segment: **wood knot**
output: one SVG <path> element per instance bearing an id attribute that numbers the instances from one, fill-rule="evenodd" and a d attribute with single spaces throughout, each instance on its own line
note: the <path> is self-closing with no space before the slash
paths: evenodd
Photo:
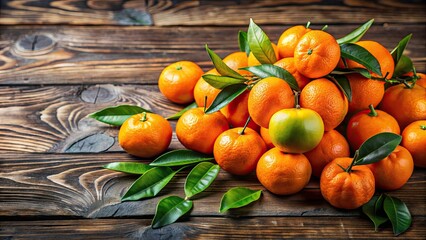
<path id="1" fill-rule="evenodd" d="M 94 134 L 86 137 L 75 142 L 69 147 L 65 150 L 65 152 L 70 153 L 81 153 L 83 152 L 88 153 L 94 153 L 103 152 L 107 150 L 113 146 L 115 142 L 115 139 L 109 135 L 98 133 L 99 134 Z"/>
<path id="2" fill-rule="evenodd" d="M 56 43 L 52 37 L 46 34 L 36 34 L 34 35 L 26 35 L 17 41 L 13 48 L 14 52 L 18 55 L 26 57 L 29 56 L 37 56 L 46 54 L 52 51 L 53 50 Z"/>
<path id="3" fill-rule="evenodd" d="M 97 85 L 96 86 L 92 86 L 82 91 L 80 96 L 83 101 L 85 102 L 97 104 L 95 103 L 103 103 L 110 102 L 116 99 L 117 95 L 117 94 L 113 85 L 105 85 L 101 86 Z"/>

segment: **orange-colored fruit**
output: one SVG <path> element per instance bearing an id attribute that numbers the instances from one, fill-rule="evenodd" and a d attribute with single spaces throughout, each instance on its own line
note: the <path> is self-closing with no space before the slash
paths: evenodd
<path id="1" fill-rule="evenodd" d="M 172 135 L 172 128 L 167 120 L 161 116 L 156 114 L 143 112 L 132 116 L 125 121 L 120 128 L 118 138 L 120 146 L 128 153 L 139 157 L 148 158 L 159 155 L 167 149 L 171 141 Z"/>
<path id="2" fill-rule="evenodd" d="M 301 25 L 297 25 L 289 28 L 282 33 L 278 41 L 277 48 L 281 59 L 282 58 L 293 57 L 294 55 L 294 50 L 301 37 L 306 33 L 312 30 Z"/>
<path id="3" fill-rule="evenodd" d="M 197 82 L 194 88 L 194 96 L 196 104 L 200 107 L 204 107 L 206 101 L 207 105 L 207 109 L 208 108 L 217 96 L 219 94 L 220 90 L 215 88 L 208 83 L 201 77 L 200 78 Z M 217 71 L 216 69 L 212 69 L 205 73 L 207 74 L 218 75 L 220 75 Z M 206 99 L 207 96 L 207 101 Z"/>
<path id="4" fill-rule="evenodd" d="M 248 107 L 249 113 L 255 123 L 261 126 L 261 127 L 268 128 L 270 119 L 273 114 L 278 111 L 285 108 L 290 108 L 294 107 L 295 102 L 293 92 L 289 85 L 284 80 L 274 77 L 269 77 L 259 81 L 251 90 L 249 96 L 248 103 Z"/>
<path id="5" fill-rule="evenodd" d="M 224 116 L 228 119 L 228 121 L 232 127 L 243 127 L 245 124 L 249 116 L 250 116 L 248 110 L 248 105 L 249 91 L 247 90 L 232 101 L 227 105 L 220 110 Z M 251 121 L 248 123 L 248 127 L 258 132 L 260 128 L 255 122 Z"/>
<path id="6" fill-rule="evenodd" d="M 417 73 L 417 76 L 421 78 L 417 79 L 416 84 L 425 88 L 426 88 L 426 74 L 421 73 Z"/>
<path id="7" fill-rule="evenodd" d="M 402 140 L 401 145 L 405 147 L 411 154 L 413 158 L 415 166 L 419 167 L 426 168 L 426 120 L 420 120 L 412 123 L 407 126 L 402 132 Z"/>
<path id="8" fill-rule="evenodd" d="M 257 59 L 251 51 L 248 57 L 248 66 L 254 66 L 261 65 L 261 64 Z M 277 44 L 271 43 L 274 50 L 276 57 L 277 62 L 280 59 L 279 56 L 278 50 L 276 45 Z"/>
<path id="9" fill-rule="evenodd" d="M 398 122 L 401 129 L 403 129 L 409 124 L 415 121 L 422 120 L 426 120 L 426 89 L 416 84 L 413 88 L 409 88 L 402 84 L 390 87 L 386 90 L 379 108 L 393 116 Z"/>
<path id="10" fill-rule="evenodd" d="M 397 134 L 400 134 L 400 129 L 396 120 L 390 115 L 385 112 L 380 110 L 376 110 L 370 105 L 370 110 L 366 110 L 359 112 L 350 118 L 346 131 L 348 141 L 353 150 L 357 150 L 361 146 L 364 141 L 373 136 L 379 133 L 385 132 L 389 132 Z"/>
<path id="11" fill-rule="evenodd" d="M 223 59 L 223 62 L 229 67 L 235 71 L 236 71 L 242 75 L 248 75 L 252 74 L 248 71 L 246 70 L 239 70 L 239 68 L 243 68 L 248 66 L 248 57 L 245 52 L 235 52 L 230 54 Z"/>
<path id="12" fill-rule="evenodd" d="M 364 48 L 368 51 L 377 59 L 379 63 L 381 68 L 382 76 L 377 75 L 376 73 L 372 73 L 373 78 L 374 77 L 383 77 L 388 73 L 387 77 L 389 80 L 392 76 L 394 72 L 394 63 L 392 55 L 390 53 L 384 46 L 377 42 L 373 41 L 361 41 L 354 43 Z M 351 60 L 346 60 L 347 66 L 349 68 L 365 68 L 364 66 L 358 63 Z"/>
<path id="13" fill-rule="evenodd" d="M 260 134 L 265 143 L 267 147 L 267 149 L 270 149 L 276 147 L 273 144 L 269 134 L 269 130 L 266 128 L 261 127 L 260 130 Z"/>
<path id="14" fill-rule="evenodd" d="M 198 80 L 199 80 L 203 73 L 202 69 L 198 65 L 193 62 L 187 61 L 181 61 L 168 65 L 161 73 L 158 81 L 158 85 L 161 92 L 166 98 L 173 102 L 180 104 L 186 104 L 191 103 L 194 99 L 194 88 Z"/>
<path id="15" fill-rule="evenodd" d="M 320 178 L 320 186 L 321 192 L 326 201 L 335 207 L 345 209 L 355 209 L 365 204 L 373 197 L 375 190 L 375 181 L 374 176 L 370 169 L 366 165 L 354 166 L 353 165 L 352 170 L 349 174 L 340 167 L 347 168 L 351 163 L 353 158 L 336 158 L 325 166 Z"/>
<path id="16" fill-rule="evenodd" d="M 176 134 L 178 139 L 185 147 L 189 149 L 207 154 L 213 154 L 213 149 L 214 143 L 217 137 L 223 132 L 229 129 L 229 126 L 227 121 L 221 112 L 217 112 L 210 114 L 205 114 L 203 108 L 195 108 L 187 111 L 180 117 L 176 125 Z"/>
<path id="17" fill-rule="evenodd" d="M 368 109 L 369 105 L 372 104 L 375 108 L 379 104 L 383 97 L 385 90 L 384 86 L 384 82 L 379 81 L 366 78 L 358 74 L 348 74 L 347 77 L 349 81 L 351 88 L 352 95 L 352 99 L 349 103 L 349 113 L 355 113 L 362 110 Z"/>
<path id="18" fill-rule="evenodd" d="M 309 182 L 311 174 L 311 167 L 307 158 L 302 154 L 293 154 L 281 152 L 278 148 L 272 148 L 263 155 L 259 160 L 256 170 L 256 174 L 259 181 L 266 189 L 275 194 L 282 195 L 287 195 L 296 193 L 302 190 Z"/>
<path id="19" fill-rule="evenodd" d="M 308 158 L 312 167 L 312 174 L 317 177 L 320 177 L 323 169 L 329 162 L 336 158 L 343 157 L 350 157 L 350 150 L 349 145 L 345 138 L 337 130 L 331 130 L 324 133 L 323 137 L 318 145 L 312 150 L 303 154 Z"/>
<path id="20" fill-rule="evenodd" d="M 373 174 L 375 179 L 375 184 L 377 188 L 384 190 L 396 190 L 402 187 L 406 183 L 413 173 L 414 167 L 413 159 L 409 151 L 405 148 L 401 146 L 397 146 L 393 152 L 387 157 L 375 163 L 366 165 L 368 167 L 369 167 Z"/>
<path id="21" fill-rule="evenodd" d="M 312 30 L 303 35 L 300 39 L 295 48 L 294 53 L 295 64 L 298 71 L 305 76 L 311 78 L 320 78 L 330 73 L 337 65 L 340 59 L 340 47 L 335 38 L 330 34 L 320 30 Z"/>
<path id="22" fill-rule="evenodd" d="M 305 108 L 311 109 L 317 112 L 321 117 L 324 123 L 324 130 L 329 131 L 337 127 L 344 119 L 348 111 L 348 100 L 344 94 L 334 83 L 329 80 L 325 78 L 321 78 L 312 81 L 304 87 L 300 95 L 300 107 Z"/>
<path id="23" fill-rule="evenodd" d="M 295 79 L 300 89 L 302 89 L 309 83 L 310 79 L 299 73 L 296 68 L 293 57 L 288 57 L 280 60 L 273 64 L 280 67 L 288 71 Z"/>
<path id="24" fill-rule="evenodd" d="M 214 145 L 214 157 L 219 166 L 224 170 L 232 174 L 239 175 L 245 175 L 255 170 L 258 160 L 266 151 L 266 145 L 258 133 L 250 128 L 245 128 L 242 134 L 243 128 L 240 127 L 227 130 L 218 136 Z"/>

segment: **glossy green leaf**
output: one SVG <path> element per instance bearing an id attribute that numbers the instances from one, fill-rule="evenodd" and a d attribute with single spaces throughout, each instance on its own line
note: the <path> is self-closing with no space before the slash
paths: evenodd
<path id="1" fill-rule="evenodd" d="M 381 69 L 380 65 L 376 58 L 368 51 L 364 48 L 358 45 L 351 43 L 345 43 L 340 45 L 341 51 L 341 56 L 344 58 L 352 60 L 364 66 L 369 70 L 381 76 L 382 76 Z"/>
<path id="2" fill-rule="evenodd" d="M 178 120 L 185 112 L 189 110 L 197 107 L 197 104 L 194 102 L 192 103 L 186 107 L 184 108 L 180 111 L 166 118 L 168 120 Z"/>
<path id="3" fill-rule="evenodd" d="M 337 39 L 337 41 L 339 44 L 348 43 L 354 43 L 360 40 L 363 36 L 368 30 L 372 25 L 374 21 L 374 19 L 372 19 L 370 20 L 359 27 L 347 35 L 339 39 Z"/>
<path id="4" fill-rule="evenodd" d="M 105 168 L 111 170 L 122 172 L 132 174 L 138 174 L 142 175 L 153 167 L 143 163 L 131 162 L 114 162 L 103 166 L 103 168 Z"/>
<path id="5" fill-rule="evenodd" d="M 205 81 L 215 88 L 220 89 L 222 89 L 226 87 L 231 85 L 244 83 L 247 79 L 240 79 L 224 76 L 220 76 L 209 74 L 207 74 L 202 76 Z"/>
<path id="6" fill-rule="evenodd" d="M 246 80 L 243 76 L 226 65 L 220 57 L 210 49 L 209 49 L 207 45 L 205 47 L 208 54 L 211 60 L 217 71 L 218 72 L 221 74 L 219 75 L 242 79 Z"/>
<path id="7" fill-rule="evenodd" d="M 174 171 L 168 167 L 156 167 L 149 170 L 135 181 L 124 195 L 121 200 L 124 201 L 132 201 L 156 196 L 168 183 L 178 171 Z"/>
<path id="8" fill-rule="evenodd" d="M 373 223 L 375 227 L 375 231 L 377 232 L 379 226 L 388 221 L 388 217 L 381 215 L 378 214 L 381 212 L 377 212 L 376 209 L 378 207 L 383 208 L 383 200 L 380 201 L 379 196 L 373 196 L 371 200 L 367 203 L 362 206 L 362 210 L 364 214 L 368 216 Z"/>
<path id="9" fill-rule="evenodd" d="M 288 71 L 280 67 L 270 64 L 263 64 L 261 65 L 255 66 L 243 68 L 243 69 L 251 72 L 257 76 L 261 78 L 272 77 L 276 77 L 282 79 L 287 82 L 292 89 L 298 91 L 300 90 L 296 80 L 295 79 Z"/>
<path id="10" fill-rule="evenodd" d="M 186 213 L 192 209 L 193 203 L 191 200 L 186 200 L 180 197 L 176 196 L 169 196 L 162 199 L 158 202 L 155 215 L 151 224 L 152 228 L 159 228 L 169 224 L 173 223 Z"/>
<path id="11" fill-rule="evenodd" d="M 187 198 L 190 198 L 199 193 L 200 193 L 209 187 L 211 183 L 215 180 L 219 172 L 220 168 L 217 164 L 214 164 L 210 162 L 203 162 L 195 166 L 187 176 L 184 188 L 185 194 Z"/>
<path id="12" fill-rule="evenodd" d="M 121 105 L 119 106 L 113 107 L 109 107 L 96 112 L 89 115 L 90 118 L 93 118 L 101 122 L 116 126 L 120 126 L 130 117 L 136 114 L 145 112 L 150 113 L 152 112 L 150 111 L 137 106 L 127 105 Z"/>
<path id="13" fill-rule="evenodd" d="M 402 57 L 405 49 L 408 44 L 409 41 L 411 40 L 412 34 L 408 34 L 410 35 L 405 36 L 391 52 L 393 58 L 395 63 L 396 66 Z"/>
<path id="14" fill-rule="evenodd" d="M 392 153 L 402 140 L 402 136 L 392 133 L 388 132 L 384 132 L 375 135 L 366 140 L 360 147 L 358 151 L 359 151 L 358 157 L 355 161 L 356 165 L 362 165 L 374 163 L 379 161 L 387 157 L 391 153 Z"/>
<path id="15" fill-rule="evenodd" d="M 240 95 L 247 89 L 247 85 L 245 84 L 235 84 L 226 87 L 218 94 L 210 106 L 206 111 L 207 114 L 216 112 L 218 111 Z"/>
<path id="16" fill-rule="evenodd" d="M 413 71 L 414 66 L 412 60 L 408 57 L 406 55 L 402 55 L 395 67 L 393 77 L 400 77 L 405 74 L 409 72 Z"/>
<path id="17" fill-rule="evenodd" d="M 247 35 L 250 50 L 256 58 L 261 64 L 272 64 L 277 61 L 274 49 L 273 50 L 272 44 L 269 38 L 258 25 L 257 26 L 251 18 L 250 22 Z"/>
<path id="18" fill-rule="evenodd" d="M 238 39 L 239 47 L 240 51 L 245 52 L 247 56 L 249 55 L 250 51 L 250 47 L 248 42 L 247 33 L 248 32 L 243 31 L 239 31 L 238 35 Z"/>
<path id="19" fill-rule="evenodd" d="M 232 208 L 239 208 L 247 205 L 259 199 L 261 195 L 262 191 L 260 190 L 252 190 L 247 188 L 241 187 L 235 187 L 226 192 L 223 196 L 221 200 L 220 207 L 219 211 L 222 213 Z"/>
<path id="20" fill-rule="evenodd" d="M 412 222 L 412 218 L 409 210 L 405 203 L 399 199 L 395 197 L 392 197 L 388 195 L 387 194 L 384 200 L 384 210 L 391 222 L 392 223 L 393 231 L 396 236 L 399 235 L 404 232 L 410 227 Z"/>
<path id="21" fill-rule="evenodd" d="M 367 69 L 361 68 L 357 68 L 347 69 L 349 68 L 343 69 L 337 68 L 331 72 L 331 75 L 344 75 L 354 73 L 358 73 L 362 75 L 362 76 L 367 78 L 371 78 L 371 74 L 370 73 Z"/>
<path id="22" fill-rule="evenodd" d="M 157 158 L 152 162 L 148 165 L 153 166 L 180 166 L 192 164 L 206 161 L 210 161 L 214 159 L 213 156 L 190 150 L 186 149 L 177 149 L 179 150 L 175 150 L 165 153 Z"/>
<path id="23" fill-rule="evenodd" d="M 333 78 L 335 81 L 335 82 L 340 89 L 345 95 L 347 97 L 348 101 L 352 101 L 352 92 L 351 87 L 349 81 L 345 75 L 334 75 Z"/>

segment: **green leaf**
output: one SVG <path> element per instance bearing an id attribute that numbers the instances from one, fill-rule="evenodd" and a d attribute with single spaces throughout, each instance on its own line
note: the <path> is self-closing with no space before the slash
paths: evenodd
<path id="1" fill-rule="evenodd" d="M 359 148 L 359 154 L 356 160 L 355 165 L 362 165 L 374 163 L 379 161 L 385 158 L 398 146 L 402 139 L 400 135 L 388 132 L 384 132 L 375 135 L 366 140 Z"/>
<path id="2" fill-rule="evenodd" d="M 162 155 L 157 158 L 152 162 L 148 165 L 153 166 L 169 166 L 167 167 L 176 166 L 180 166 L 192 164 L 201 162 L 206 161 L 210 161 L 214 159 L 213 156 L 201 153 L 186 149 L 177 149 L 179 150 L 174 150 L 166 153 Z"/>
<path id="3" fill-rule="evenodd" d="M 369 70 L 381 76 L 382 76 L 381 69 L 380 65 L 376 58 L 368 51 L 364 48 L 358 45 L 351 43 L 345 43 L 340 45 L 341 51 L 341 56 L 348 59 L 352 60 L 364 66 Z"/>
<path id="4" fill-rule="evenodd" d="M 187 176 L 184 188 L 185 194 L 188 199 L 195 195 L 202 192 L 209 187 L 211 183 L 215 180 L 219 172 L 220 168 L 217 164 L 215 164 L 208 162 L 202 162 L 193 168 L 191 172 Z"/>
<path id="5" fill-rule="evenodd" d="M 384 208 L 383 207 L 383 200 L 380 201 L 379 197 L 377 196 L 373 196 L 371 200 L 367 203 L 362 206 L 362 210 L 364 214 L 368 216 L 373 223 L 375 227 L 375 231 L 377 232 L 379 226 L 388 221 L 388 218 L 384 216 L 378 214 L 378 212 L 376 212 L 376 207 Z"/>
<path id="6" fill-rule="evenodd" d="M 234 78 L 246 80 L 243 76 L 226 65 L 220 57 L 210 49 L 208 48 L 207 43 L 205 47 L 205 48 L 211 60 L 217 71 L 218 72 L 223 76 L 233 77 Z"/>
<path id="7" fill-rule="evenodd" d="M 207 74 L 202 76 L 205 81 L 215 88 L 220 89 L 222 89 L 228 86 L 238 84 L 244 83 L 247 79 L 239 79 L 231 77 L 224 76 L 220 76 L 209 74 Z"/>
<path id="8" fill-rule="evenodd" d="M 405 203 L 399 199 L 395 197 L 392 197 L 388 195 L 387 194 L 384 200 L 384 210 L 386 213 L 392 224 L 394 235 L 397 236 L 406 231 L 411 226 L 412 220 L 410 212 Z"/>
<path id="9" fill-rule="evenodd" d="M 248 32 L 243 31 L 239 31 L 238 36 L 239 49 L 243 52 L 245 52 L 247 56 L 249 55 L 250 51 L 250 47 L 248 42 L 247 33 Z"/>
<path id="10" fill-rule="evenodd" d="M 410 35 L 405 36 L 391 52 L 391 54 L 394 60 L 395 64 L 396 66 L 402 57 L 405 49 L 412 36 L 412 34 L 408 34 Z"/>
<path id="11" fill-rule="evenodd" d="M 127 105 L 121 105 L 119 106 L 113 107 L 109 107 L 96 112 L 89 115 L 90 118 L 93 118 L 101 122 L 116 126 L 120 126 L 130 117 L 136 114 L 145 112 L 150 113 L 152 112 L 150 111 L 137 106 Z"/>
<path id="12" fill-rule="evenodd" d="M 197 106 L 196 102 L 194 102 L 192 103 L 180 111 L 171 116 L 170 116 L 165 119 L 170 120 L 178 120 L 185 112 L 189 110 L 197 107 Z"/>
<path id="13" fill-rule="evenodd" d="M 351 68 L 353 69 L 348 68 L 344 69 L 337 68 L 331 72 L 331 75 L 344 75 L 354 73 L 358 73 L 362 75 L 363 77 L 367 78 L 371 78 L 371 74 L 370 73 L 367 69 L 361 68 Z"/>
<path id="14" fill-rule="evenodd" d="M 186 200 L 180 197 L 176 196 L 169 196 L 162 199 L 158 202 L 155 215 L 151 224 L 152 228 L 159 228 L 172 223 L 176 221 L 182 216 L 192 209 L 193 203 L 191 200 Z"/>
<path id="15" fill-rule="evenodd" d="M 335 81 L 335 82 L 340 89 L 345 95 L 347 97 L 348 101 L 351 101 L 352 99 L 352 92 L 351 87 L 349 81 L 345 75 L 334 75 L 333 78 Z"/>
<path id="16" fill-rule="evenodd" d="M 245 84 L 235 84 L 226 87 L 218 94 L 210 106 L 206 111 L 207 114 L 213 113 L 218 111 L 240 95 L 247 89 L 247 85 Z"/>
<path id="17" fill-rule="evenodd" d="M 152 168 L 153 167 L 146 164 L 134 162 L 114 162 L 103 166 L 103 168 L 105 168 L 111 170 L 122 172 L 132 174 L 138 174 L 142 175 L 146 172 Z"/>
<path id="18" fill-rule="evenodd" d="M 222 213 L 232 208 L 239 208 L 247 205 L 259 199 L 261 195 L 262 191 L 260 190 L 252 190 L 247 188 L 241 187 L 235 187 L 226 192 L 223 196 L 220 205 L 220 210 L 218 210 Z"/>
<path id="19" fill-rule="evenodd" d="M 121 200 L 124 201 L 132 201 L 156 196 L 167 184 L 179 170 L 178 171 L 174 171 L 168 167 L 156 167 L 149 170 L 135 181 L 124 195 Z"/>
<path id="20" fill-rule="evenodd" d="M 287 82 L 292 89 L 298 91 L 300 90 L 296 80 L 295 79 L 288 71 L 278 66 L 277 66 L 270 64 L 264 64 L 256 66 L 255 66 L 243 68 L 243 69 L 251 72 L 257 76 L 261 78 L 272 77 L 276 77 L 282 79 Z"/>
<path id="21" fill-rule="evenodd" d="M 413 63 L 411 59 L 405 55 L 402 55 L 395 67 L 395 71 L 394 72 L 393 77 L 399 77 L 406 73 L 413 71 L 414 65 L 413 67 Z"/>
<path id="22" fill-rule="evenodd" d="M 273 49 L 271 41 L 268 37 L 258 25 L 257 26 L 251 18 L 250 22 L 247 35 L 250 50 L 256 58 L 261 64 L 272 64 L 277 61 L 274 49 Z"/>
<path id="23" fill-rule="evenodd" d="M 337 41 L 339 44 L 348 43 L 354 43 L 360 40 L 362 37 L 368 30 L 372 25 L 374 21 L 374 19 L 372 19 L 370 20 L 359 27 L 347 35 L 339 39 L 337 39 Z"/>

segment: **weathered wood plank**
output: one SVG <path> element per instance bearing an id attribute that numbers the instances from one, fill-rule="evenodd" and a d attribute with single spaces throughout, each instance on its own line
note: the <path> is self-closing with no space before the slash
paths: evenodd
<path id="1" fill-rule="evenodd" d="M 202 0 L 151 0 L 147 1 L 129 0 L 125 1 L 117 0 L 77 0 L 73 1 L 61 0 L 52 1 L 22 0 L 2 0 L 1 4 L 2 12 L 0 16 L 0 24 L 12 25 L 17 24 L 59 24 L 82 25 L 149 25 L 154 24 L 159 26 L 194 25 L 246 25 L 250 17 L 263 24 L 299 24 L 309 21 L 319 24 L 329 24 L 333 23 L 340 24 L 362 23 L 367 19 L 375 18 L 378 23 L 425 23 L 426 7 L 422 1 L 379 1 L 357 0 L 331 1 L 305 0 L 301 1 L 275 0 L 210 1 Z"/>
<path id="2" fill-rule="evenodd" d="M 223 57 L 232 52 L 238 51 L 237 38 L 237 32 L 247 27 L 175 27 L 171 28 L 151 27 L 62 27 L 55 26 L 45 27 L 23 26 L 0 27 L 0 85 L 35 84 L 95 84 L 99 83 L 156 84 L 162 69 L 170 63 L 181 60 L 190 60 L 198 63 L 205 71 L 212 67 L 204 47 L 205 43 Z M 406 35 L 413 33 L 413 37 L 408 46 L 407 53 L 414 61 L 416 67 L 419 72 L 426 72 L 426 25 L 387 24 L 381 25 L 375 24 L 364 38 L 378 41 L 390 50 Z M 338 38 L 355 29 L 358 25 L 330 25 L 328 31 Z M 277 41 L 280 35 L 288 26 L 268 26 L 263 29 L 268 33 L 273 41 Z M 313 24 L 312 28 L 317 29 L 323 26 Z"/>
<path id="3" fill-rule="evenodd" d="M 112 217 L 152 217 L 157 203 L 160 198 L 170 195 L 184 196 L 183 188 L 188 169 L 179 173 L 159 196 L 141 201 L 127 202 L 120 203 L 120 198 L 131 184 L 138 177 L 104 169 L 100 166 L 108 163 L 118 161 L 140 161 L 148 164 L 150 160 L 141 160 L 122 153 L 78 154 L 31 154 L 1 153 L 0 158 L 0 216 L 7 217 L 30 217 L 34 218 L 71 217 L 107 218 Z M 257 180 L 254 174 L 244 177 L 235 177 L 221 170 L 218 177 L 213 183 L 201 196 L 194 199 L 194 208 L 189 215 L 194 216 L 215 216 L 238 217 L 256 216 L 260 217 L 275 216 L 358 216 L 360 211 L 344 211 L 333 208 L 322 198 L 319 188 L 318 179 L 312 179 L 306 188 L 299 193 L 289 196 L 277 196 L 270 193 L 263 188 Z M 426 169 L 417 169 L 410 180 L 402 189 L 390 193 L 405 201 L 414 216 L 424 216 L 426 212 Z M 232 210 L 223 215 L 218 212 L 220 200 L 223 194 L 229 189 L 238 186 L 243 186 L 255 189 L 264 189 L 263 194 L 260 200 L 244 208 Z"/>
<path id="4" fill-rule="evenodd" d="M 356 217 L 336 217 L 330 222 L 321 217 L 276 217 L 248 218 L 211 218 L 191 217 L 156 230 L 149 228 L 150 220 L 144 219 L 107 219 L 85 220 L 23 221 L 7 221 L 1 222 L 0 237 L 7 239 L 55 239 L 59 237 L 67 239 L 143 239 L 147 240 L 154 239 L 272 239 L 346 239 L 352 238 L 359 239 L 389 239 L 393 237 L 390 225 L 376 232 L 368 219 Z M 426 217 L 417 217 L 408 231 L 399 237 L 403 239 L 424 239 L 426 232 L 424 226 L 426 222 Z"/>

